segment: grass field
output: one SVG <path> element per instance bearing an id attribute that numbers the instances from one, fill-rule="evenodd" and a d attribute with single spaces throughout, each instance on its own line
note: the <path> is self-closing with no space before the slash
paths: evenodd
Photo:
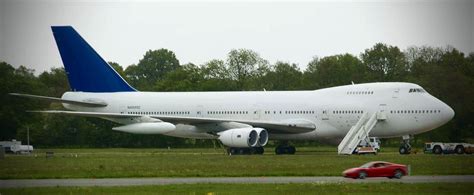
<path id="1" fill-rule="evenodd" d="M 34 154 L 28 156 L 16 155 L 7 155 L 5 159 L 0 160 L 0 179 L 43 178 L 106 178 L 129 177 L 212 177 L 229 176 L 233 177 L 244 176 L 339 176 L 343 170 L 363 164 L 369 161 L 380 160 L 411 165 L 412 175 L 459 175 L 474 174 L 474 155 L 435 155 L 422 153 L 407 155 L 399 155 L 395 148 L 387 149 L 377 155 L 354 156 L 340 156 L 336 154 L 335 147 L 316 147 L 312 148 L 298 148 L 297 155 L 274 155 L 271 148 L 267 148 L 267 153 L 263 155 L 243 156 L 225 156 L 223 149 L 84 149 L 64 149 L 36 150 Z M 45 157 L 45 151 L 54 151 L 54 158 Z"/>
<path id="2" fill-rule="evenodd" d="M 303 194 L 395 194 L 472 194 L 474 190 L 468 183 L 457 184 L 433 183 L 412 184 L 392 183 L 380 183 L 376 184 L 193 184 L 146 186 L 118 187 L 55 187 L 35 188 L 13 189 L 0 189 L 0 194 L 4 195 L 13 194 L 105 194 L 205 194 L 209 195 L 214 194 Z"/>

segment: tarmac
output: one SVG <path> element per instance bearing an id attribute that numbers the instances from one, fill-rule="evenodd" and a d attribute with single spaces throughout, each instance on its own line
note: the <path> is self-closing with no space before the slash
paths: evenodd
<path id="1" fill-rule="evenodd" d="M 381 183 L 385 182 L 408 183 L 463 183 L 474 182 L 474 175 L 453 175 L 449 176 L 406 176 L 401 179 L 375 178 L 359 179 L 353 179 L 335 176 L 327 177 L 194 177 L 172 178 L 120 178 L 82 179 L 22 179 L 0 180 L 0 188 L 16 188 L 39 187 L 45 187 L 72 186 L 76 187 L 93 186 L 128 186 L 151 185 L 187 184 L 212 183 L 233 183 L 237 184 L 244 183 L 268 183 L 272 184 L 279 183 L 318 183 L 322 184 L 329 183 Z"/>

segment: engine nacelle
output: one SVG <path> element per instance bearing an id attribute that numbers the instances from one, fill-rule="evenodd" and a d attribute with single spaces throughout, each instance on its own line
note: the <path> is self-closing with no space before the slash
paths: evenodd
<path id="1" fill-rule="evenodd" d="M 263 147 L 264 146 L 268 143 L 268 137 L 269 139 L 268 133 L 265 129 L 261 128 L 254 128 L 254 130 L 256 130 L 258 134 L 258 137 L 257 146 Z"/>
<path id="2" fill-rule="evenodd" d="M 114 127 L 113 130 L 137 134 L 161 134 L 169 132 L 175 130 L 176 126 L 173 124 L 166 122 L 144 122 L 140 123 L 136 123 L 117 127 Z"/>
<path id="3" fill-rule="evenodd" d="M 225 145 L 231 147 L 257 147 L 264 146 L 268 141 L 268 134 L 266 130 L 261 128 L 254 128 L 248 127 L 250 128 L 241 128 L 231 129 L 218 133 L 219 137 L 217 138 Z"/>

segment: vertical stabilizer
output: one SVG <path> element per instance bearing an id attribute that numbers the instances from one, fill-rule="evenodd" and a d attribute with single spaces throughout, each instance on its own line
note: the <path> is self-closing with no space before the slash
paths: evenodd
<path id="1" fill-rule="evenodd" d="M 95 92 L 116 92 L 135 91 L 135 89 L 128 84 L 92 47 L 70 26 L 53 26 L 52 28 L 53 34 L 55 39 L 67 74 L 70 86 L 72 91 Z"/>

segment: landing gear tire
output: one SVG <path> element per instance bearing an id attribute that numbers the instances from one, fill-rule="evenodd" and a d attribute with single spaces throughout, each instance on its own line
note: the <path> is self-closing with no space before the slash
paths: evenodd
<path id="1" fill-rule="evenodd" d="M 251 149 L 254 150 L 252 152 L 253 154 L 257 154 L 261 155 L 264 154 L 264 148 L 262 147 L 256 147 Z"/>
<path id="2" fill-rule="evenodd" d="M 293 146 L 290 146 L 288 149 L 288 154 L 295 154 L 296 150 L 297 149 Z"/>
<path id="3" fill-rule="evenodd" d="M 227 152 L 229 156 L 231 155 L 235 155 L 237 153 L 237 149 L 235 148 L 228 148 Z"/>
<path id="4" fill-rule="evenodd" d="M 400 154 L 409 154 L 409 153 L 408 149 L 404 146 L 400 146 L 399 151 Z"/>
<path id="5" fill-rule="evenodd" d="M 277 155 L 290 154 L 292 154 L 290 155 L 295 154 L 296 150 L 297 149 L 293 146 L 284 146 L 280 145 L 275 148 L 275 154 Z"/>
<path id="6" fill-rule="evenodd" d="M 230 147 L 227 149 L 228 155 L 247 155 L 256 154 L 260 154 L 260 155 L 264 153 L 264 148 L 262 147 L 244 148 L 240 148 Z"/>
<path id="7" fill-rule="evenodd" d="M 464 147 L 462 146 L 458 146 L 455 148 L 455 152 L 458 154 L 462 154 L 466 151 L 464 151 Z"/>

